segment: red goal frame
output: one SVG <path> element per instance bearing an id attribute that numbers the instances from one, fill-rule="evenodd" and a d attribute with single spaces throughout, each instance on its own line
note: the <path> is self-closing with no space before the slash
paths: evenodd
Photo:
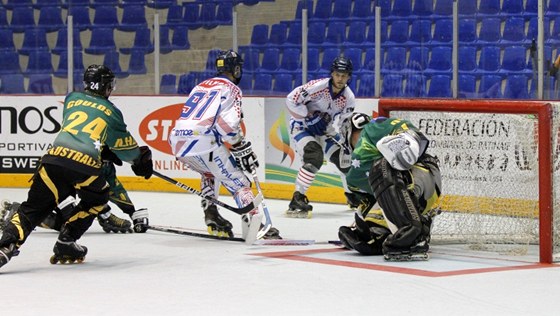
<path id="1" fill-rule="evenodd" d="M 544 263 L 553 263 L 553 237 L 552 233 L 553 227 L 553 182 L 552 135 L 551 131 L 552 123 L 552 106 L 549 102 L 539 101 L 480 100 L 432 99 L 378 99 L 378 111 L 380 116 L 390 116 L 390 111 L 404 111 L 408 110 L 419 111 L 454 112 L 488 113 L 511 114 L 534 114 L 538 120 L 537 126 L 538 130 L 539 190 L 539 262 Z"/>

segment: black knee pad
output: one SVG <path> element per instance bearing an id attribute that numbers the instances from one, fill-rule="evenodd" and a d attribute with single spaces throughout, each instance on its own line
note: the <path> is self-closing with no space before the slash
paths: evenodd
<path id="1" fill-rule="evenodd" d="M 304 162 L 312 165 L 319 170 L 323 164 L 323 160 L 324 156 L 322 148 L 317 142 L 313 141 L 311 141 L 304 146 L 303 160 Z"/>

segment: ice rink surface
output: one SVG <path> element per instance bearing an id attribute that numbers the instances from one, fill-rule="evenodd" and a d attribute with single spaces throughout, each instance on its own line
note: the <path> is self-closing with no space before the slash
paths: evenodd
<path id="1" fill-rule="evenodd" d="M 386 263 L 382 257 L 365 257 L 324 242 L 337 239 L 338 226 L 352 223 L 353 215 L 344 205 L 312 203 L 315 211 L 312 219 L 291 219 L 283 216 L 289 201 L 266 200 L 273 222 L 285 239 L 314 239 L 317 244 L 304 246 L 249 246 L 241 242 L 219 241 L 153 231 L 142 234 L 105 234 L 96 221 L 79 242 L 89 248 L 85 263 L 72 265 L 50 265 L 49 260 L 57 233 L 39 228 L 35 230 L 21 249 L 21 254 L 0 269 L 0 289 L 2 293 L 1 315 L 297 315 L 560 315 L 560 265 L 539 265 L 535 254 L 519 257 L 493 256 L 465 250 L 464 246 L 432 245 L 430 261 L 424 262 Z M 137 207 L 148 207 L 151 224 L 184 227 L 193 231 L 205 229 L 199 196 L 183 193 L 129 192 Z M 26 198 L 27 190 L 2 188 L 0 198 L 21 202 Z M 221 209 L 220 213 L 234 223 L 234 231 L 240 235 L 240 217 L 229 211 Z M 221 197 L 223 201 L 234 205 L 230 197 Z M 122 212 L 113 206 L 115 214 L 122 217 Z"/>

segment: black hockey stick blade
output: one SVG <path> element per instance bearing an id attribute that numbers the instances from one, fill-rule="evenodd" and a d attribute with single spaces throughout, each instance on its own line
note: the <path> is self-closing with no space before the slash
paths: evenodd
<path id="1" fill-rule="evenodd" d="M 242 215 L 251 211 L 257 207 L 261 203 L 263 199 L 262 194 L 259 193 L 252 202 L 245 206 L 240 208 L 234 207 L 229 205 L 209 196 L 205 195 L 199 191 L 184 184 L 178 181 L 160 173 L 154 170 L 152 174 L 184 190 L 195 194 L 219 206 L 234 212 L 238 214 Z"/>
<path id="2" fill-rule="evenodd" d="M 154 225 L 151 225 L 147 228 L 156 231 L 163 232 L 177 234 L 189 236 L 209 239 L 220 240 L 240 242 L 245 242 L 245 240 L 241 238 L 237 237 L 223 237 L 219 236 L 196 232 L 188 231 L 183 228 Z"/>

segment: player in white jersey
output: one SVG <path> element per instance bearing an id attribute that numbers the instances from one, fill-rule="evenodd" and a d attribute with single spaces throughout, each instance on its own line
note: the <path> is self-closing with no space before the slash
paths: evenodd
<path id="1" fill-rule="evenodd" d="M 303 165 L 299 170 L 296 180 L 294 193 L 287 212 L 288 216 L 293 217 L 310 218 L 312 209 L 305 194 L 311 185 L 325 158 L 335 164 L 340 171 L 344 173 L 351 166 L 347 165 L 341 166 L 342 158 L 349 156 L 348 145 L 343 148 L 339 145 L 344 138 L 340 137 L 334 125 L 337 121 L 338 131 L 342 132 L 350 129 L 351 123 L 351 117 L 355 107 L 355 96 L 347 84 L 351 78 L 353 67 L 351 60 L 344 57 L 336 57 L 332 63 L 330 77 L 311 81 L 296 88 L 288 94 L 286 101 L 287 108 L 291 115 L 290 124 L 290 132 L 296 151 L 302 160 Z"/>
<path id="2" fill-rule="evenodd" d="M 241 104 L 242 93 L 238 85 L 242 77 L 242 69 L 243 59 L 235 52 L 231 50 L 220 52 L 216 59 L 217 76 L 203 81 L 193 88 L 186 101 L 181 114 L 170 134 L 169 141 L 174 155 L 193 170 L 201 174 L 201 190 L 204 195 L 217 198 L 215 183 L 217 179 L 233 196 L 238 206 L 242 207 L 253 201 L 254 197 L 250 187 L 251 183 L 243 171 L 250 171 L 259 165 L 250 142 L 245 139 L 241 126 L 243 116 Z M 220 236 L 233 237 L 232 224 L 220 215 L 216 205 L 203 198 L 202 204 L 209 233 Z M 277 229 L 270 229 L 269 234 L 278 234 Z M 230 151 L 223 143 L 231 144 Z"/>

